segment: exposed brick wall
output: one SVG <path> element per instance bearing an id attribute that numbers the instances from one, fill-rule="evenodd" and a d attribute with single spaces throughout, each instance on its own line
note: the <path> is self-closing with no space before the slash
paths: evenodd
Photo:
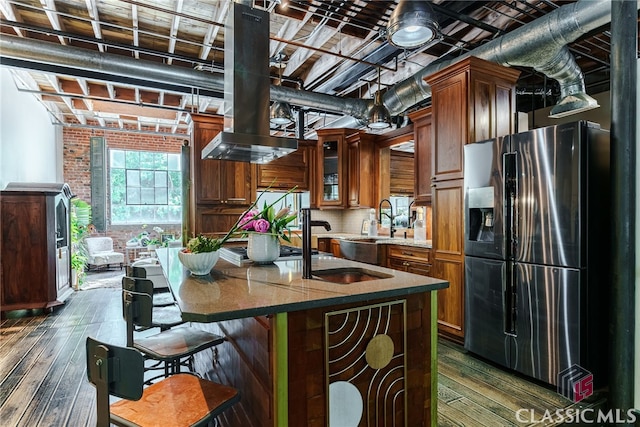
<path id="1" fill-rule="evenodd" d="M 147 151 L 154 151 L 180 153 L 184 141 L 190 139 L 187 135 L 176 137 L 137 133 L 101 131 L 94 131 L 90 129 L 64 127 L 63 133 L 63 166 L 64 180 L 70 185 L 72 192 L 82 199 L 91 202 L 90 170 L 90 137 L 95 136 L 104 136 L 108 148 Z M 107 228 L 105 232 L 94 234 L 112 237 L 114 241 L 114 249 L 124 252 L 126 241 L 140 233 L 142 224 L 138 225 L 111 225 L 107 220 Z M 180 233 L 180 224 L 153 224 L 159 226 L 167 233 L 172 233 L 177 237 Z M 147 226 L 147 231 L 151 232 L 152 226 Z"/>

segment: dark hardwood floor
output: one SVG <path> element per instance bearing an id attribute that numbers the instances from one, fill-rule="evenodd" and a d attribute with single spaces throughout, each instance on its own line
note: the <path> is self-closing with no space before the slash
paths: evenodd
<path id="1" fill-rule="evenodd" d="M 89 335 L 115 344 L 125 345 L 125 327 L 121 312 L 120 289 L 103 288 L 75 292 L 62 307 L 56 309 L 49 315 L 42 314 L 33 316 L 2 319 L 0 326 L 0 423 L 3 427 L 15 426 L 95 426 L 95 389 L 86 379 L 84 339 Z M 539 417 L 544 411 L 567 407 L 572 403 L 551 390 L 494 367 L 468 354 L 459 346 L 441 340 L 439 345 L 438 382 L 438 426 L 509 426 L 532 425 L 541 426 L 562 425 L 558 422 L 517 422 L 516 411 L 523 408 L 531 408 Z"/>

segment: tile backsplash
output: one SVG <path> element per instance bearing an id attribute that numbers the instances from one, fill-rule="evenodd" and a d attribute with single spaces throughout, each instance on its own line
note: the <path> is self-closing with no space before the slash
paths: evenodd
<path id="1" fill-rule="evenodd" d="M 363 220 L 370 218 L 369 217 L 369 208 L 365 209 L 326 210 L 312 210 L 312 219 L 317 220 L 323 220 L 328 221 L 332 228 L 330 232 L 325 231 L 323 227 L 314 227 L 313 234 L 345 233 L 356 234 L 360 234 L 362 227 Z"/>

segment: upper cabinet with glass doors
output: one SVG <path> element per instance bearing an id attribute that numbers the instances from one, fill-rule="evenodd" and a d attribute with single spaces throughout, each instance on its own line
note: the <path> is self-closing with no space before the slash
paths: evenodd
<path id="1" fill-rule="evenodd" d="M 346 136 L 356 131 L 354 129 L 323 129 L 317 131 L 318 137 L 316 181 L 316 205 L 320 208 L 330 208 L 332 207 L 341 208 L 346 206 L 347 195 L 347 147 Z"/>

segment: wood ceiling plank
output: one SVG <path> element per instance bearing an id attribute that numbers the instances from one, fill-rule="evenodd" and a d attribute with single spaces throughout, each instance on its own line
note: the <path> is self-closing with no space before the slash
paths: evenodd
<path id="1" fill-rule="evenodd" d="M 19 13 L 14 6 L 14 5 L 7 0 L 0 0 L 0 12 L 4 15 L 5 19 L 19 23 L 23 23 L 23 20 Z M 26 37 L 25 33 L 20 28 L 16 27 L 12 27 L 16 34 L 21 37 Z"/>
<path id="2" fill-rule="evenodd" d="M 110 95 L 106 85 L 92 82 L 90 82 L 89 84 L 88 82 L 89 93 L 92 97 L 109 98 L 110 98 Z"/>
<path id="3" fill-rule="evenodd" d="M 136 105 L 120 104 L 107 101 L 102 101 L 96 100 L 93 101 L 94 111 L 98 112 L 134 116 L 172 120 L 175 118 L 175 111 L 158 108 L 140 106 Z"/>
<path id="4" fill-rule="evenodd" d="M 80 95 L 88 95 L 88 87 L 83 89 L 77 80 L 73 79 L 63 78 L 59 78 L 58 82 L 61 92 Z M 85 83 L 86 85 L 86 80 Z"/>

